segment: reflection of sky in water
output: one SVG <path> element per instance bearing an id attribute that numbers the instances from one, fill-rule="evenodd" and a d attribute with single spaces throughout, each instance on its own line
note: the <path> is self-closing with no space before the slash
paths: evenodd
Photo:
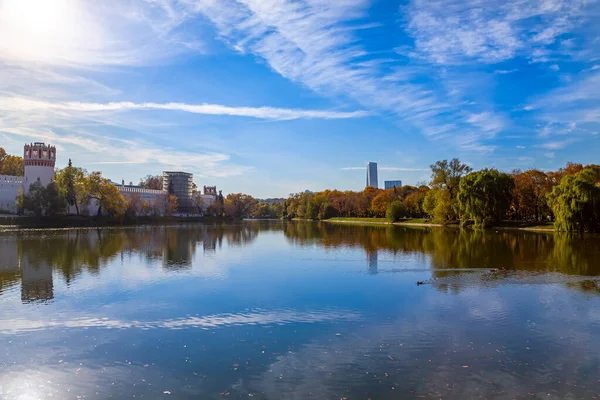
<path id="1" fill-rule="evenodd" d="M 414 239 L 422 248 L 387 247 L 395 240 L 403 244 L 414 237 L 379 237 L 383 245 L 372 245 L 377 232 L 348 230 L 344 243 L 335 243 L 335 237 L 322 230 L 304 239 L 281 231 L 277 223 L 267 230 L 157 230 L 138 235 L 95 238 L 85 235 L 85 248 L 56 237 L 45 259 L 43 239 L 0 236 L 0 249 L 19 248 L 17 253 L 2 252 L 0 306 L 0 398 L 94 398 L 143 396 L 153 398 L 169 395 L 179 398 L 263 398 L 268 399 L 347 398 L 511 398 L 519 396 L 538 398 L 585 398 L 600 393 L 600 297 L 595 289 L 581 290 L 590 277 L 532 272 L 530 266 L 545 264 L 538 259 L 523 258 L 512 271 L 495 273 L 475 269 L 493 261 L 460 258 L 459 245 L 429 249 L 425 237 Z M 67 251 L 88 251 L 87 260 L 77 259 L 67 271 L 51 249 L 60 245 Z M 503 244 L 495 243 L 496 251 L 504 251 Z"/>

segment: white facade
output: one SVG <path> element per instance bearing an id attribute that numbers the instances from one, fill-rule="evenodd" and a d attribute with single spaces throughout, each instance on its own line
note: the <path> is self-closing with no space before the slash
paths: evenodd
<path id="1" fill-rule="evenodd" d="M 18 193 L 19 188 L 23 186 L 24 177 L 20 176 L 16 176 L 0 175 L 0 211 L 12 213 L 16 213 L 16 200 Z"/>
<path id="2" fill-rule="evenodd" d="M 31 184 L 35 182 L 39 182 L 45 186 L 54 180 L 54 171 L 56 156 L 56 147 L 39 142 L 24 145 L 24 176 L 14 176 L 0 175 L 0 211 L 6 211 L 10 213 L 16 213 L 16 199 L 18 194 L 19 188 L 23 188 L 24 193 L 27 193 Z"/>

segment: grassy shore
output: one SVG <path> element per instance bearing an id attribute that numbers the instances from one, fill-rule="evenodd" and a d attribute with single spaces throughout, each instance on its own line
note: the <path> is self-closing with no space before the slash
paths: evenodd
<path id="1" fill-rule="evenodd" d="M 552 223 L 529 222 L 517 221 L 504 221 L 490 229 L 515 230 L 550 231 L 554 231 Z M 338 217 L 327 220 L 325 222 L 338 223 L 373 224 L 379 224 L 392 225 L 386 218 L 352 218 Z M 431 226 L 459 226 L 455 223 L 446 225 L 433 223 L 426 219 L 422 218 L 409 218 L 393 223 L 393 225 Z"/>

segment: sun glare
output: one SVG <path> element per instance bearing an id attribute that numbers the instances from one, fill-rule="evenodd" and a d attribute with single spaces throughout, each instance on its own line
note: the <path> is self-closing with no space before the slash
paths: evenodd
<path id="1" fill-rule="evenodd" d="M 37 59 L 43 59 L 50 56 L 59 48 L 69 45 L 68 41 L 74 39 L 69 37 L 70 26 L 73 22 L 70 17 L 76 0 L 0 0 L 0 48 L 14 56 Z"/>

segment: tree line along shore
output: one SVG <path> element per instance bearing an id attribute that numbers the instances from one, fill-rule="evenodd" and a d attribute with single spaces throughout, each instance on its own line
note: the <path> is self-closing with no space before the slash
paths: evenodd
<path id="1" fill-rule="evenodd" d="M 536 169 L 506 173 L 493 169 L 475 170 L 456 159 L 439 161 L 431 165 L 431 181 L 413 186 L 404 186 L 385 190 L 369 187 L 360 192 L 350 191 L 327 190 L 315 193 L 305 192 L 292 195 L 285 202 L 284 217 L 298 219 L 343 221 L 361 223 L 405 223 L 409 224 L 468 225 L 479 228 L 502 227 L 544 229 L 552 228 L 557 231 L 600 232 L 600 166 L 570 163 L 556 171 L 543 171 Z"/>
<path id="2" fill-rule="evenodd" d="M 431 181 L 384 190 L 372 187 L 359 191 L 329 190 L 291 194 L 287 199 L 273 199 L 262 201 L 243 193 L 219 194 L 208 208 L 199 204 L 187 217 L 204 217 L 222 219 L 267 218 L 376 222 L 473 226 L 478 228 L 495 227 L 552 228 L 558 231 L 600 232 L 600 166 L 569 163 L 556 171 L 543 171 L 538 169 L 518 170 L 507 173 L 487 168 L 475 171 L 468 165 L 455 158 L 431 164 Z M 178 197 L 166 192 L 164 197 L 152 203 L 143 200 L 137 194 L 125 199 L 114 184 L 97 171 L 89 173 L 84 168 L 74 167 L 69 160 L 68 167 L 55 170 L 55 180 L 45 187 L 37 183 L 31 184 L 28 193 L 20 192 L 17 198 L 17 207 L 38 218 L 55 218 L 68 217 L 72 209 L 79 215 L 79 206 L 95 201 L 98 208 L 95 217 L 101 216 L 115 224 L 131 221 L 167 218 L 176 215 Z M 0 174 L 23 174 L 22 157 L 7 155 L 0 147 Z M 162 179 L 149 175 L 140 181 L 140 186 L 149 189 L 162 189 Z"/>

